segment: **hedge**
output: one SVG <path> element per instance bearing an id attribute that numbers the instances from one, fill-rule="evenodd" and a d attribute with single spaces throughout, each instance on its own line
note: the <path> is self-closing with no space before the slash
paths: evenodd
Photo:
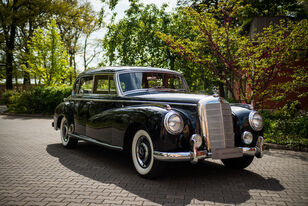
<path id="1" fill-rule="evenodd" d="M 2 98 L 2 102 L 8 106 L 10 112 L 16 113 L 37 114 L 53 114 L 55 109 L 58 104 L 62 102 L 64 98 L 70 96 L 73 87 L 63 86 L 57 87 L 38 87 L 20 92 L 16 91 L 7 91 L 3 93 Z"/>
<path id="2" fill-rule="evenodd" d="M 264 119 L 264 136 L 266 142 L 278 144 L 295 146 L 308 147 L 308 112 L 299 110 L 299 101 L 295 101 L 286 104 L 283 108 L 276 110 L 273 112 L 262 112 Z"/>

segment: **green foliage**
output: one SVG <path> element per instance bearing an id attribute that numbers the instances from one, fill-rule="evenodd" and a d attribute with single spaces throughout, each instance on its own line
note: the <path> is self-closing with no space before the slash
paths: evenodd
<path id="1" fill-rule="evenodd" d="M 246 38 L 239 42 L 239 48 L 237 52 L 239 69 L 245 74 L 244 81 L 254 93 L 250 96 L 245 95 L 245 90 L 242 89 L 242 96 L 246 99 L 254 99 L 257 95 L 260 101 L 267 96 L 271 96 L 271 100 L 281 100 L 286 98 L 286 94 L 292 92 L 297 94 L 301 97 L 307 96 L 308 92 L 299 92 L 299 88 L 308 87 L 308 75 L 306 66 L 294 64 L 298 60 L 303 60 L 307 57 L 308 39 L 308 22 L 305 18 L 304 20 L 297 22 L 281 20 L 279 25 L 271 25 L 262 32 L 253 37 L 255 41 Z M 274 84 L 273 82 L 278 76 L 283 77 L 289 77 L 288 81 Z"/>
<path id="2" fill-rule="evenodd" d="M 168 33 L 168 29 L 164 23 L 165 22 L 169 22 L 170 18 L 165 11 L 166 5 L 159 9 L 153 4 L 144 6 L 143 4 L 135 3 L 131 3 L 129 9 L 125 11 L 126 15 L 126 18 L 122 19 L 116 24 L 113 19 L 112 23 L 107 26 L 108 31 L 103 41 L 103 45 L 106 50 L 106 54 L 108 58 L 108 64 L 131 65 L 146 66 L 144 65 L 155 66 L 165 66 L 168 61 L 167 53 L 163 51 L 164 46 L 160 40 L 153 35 L 155 30 L 162 30 Z"/>
<path id="3" fill-rule="evenodd" d="M 30 48 L 28 46 L 35 30 L 40 28 L 45 32 L 46 29 L 51 18 L 57 19 L 57 26 L 59 27 L 65 50 L 67 50 L 69 55 L 69 65 L 75 69 L 72 75 L 70 73 L 70 81 L 71 83 L 76 76 L 76 64 L 75 57 L 80 48 L 77 44 L 82 36 L 84 34 L 88 36 L 93 32 L 88 30 L 93 21 L 97 21 L 96 15 L 88 1 L 70 0 L 69 1 L 61 0 L 6 0 L 0 2 L 0 65 L 4 64 L 4 70 L 1 67 L 0 78 L 2 78 L 2 72 L 6 71 L 5 75 L 6 79 L 7 89 L 12 89 L 12 78 L 24 78 L 24 82 L 26 85 L 30 84 L 30 77 L 28 72 L 24 70 L 24 67 L 31 69 L 28 65 Z M 35 78 L 33 75 L 31 78 Z"/>
<path id="4" fill-rule="evenodd" d="M 271 0 L 267 1 L 253 0 L 246 0 L 243 2 L 247 3 L 252 4 L 250 5 L 254 8 L 253 10 L 249 15 L 250 17 L 263 16 L 267 16 L 271 17 L 276 16 L 287 16 L 299 18 L 307 18 L 307 14 L 305 13 L 304 2 L 306 0 Z"/>
<path id="5" fill-rule="evenodd" d="M 103 46 L 105 50 L 104 56 L 107 57 L 100 65 L 131 65 L 144 66 L 161 67 L 182 72 L 191 88 L 192 91 L 205 90 L 212 87 L 213 84 L 217 82 L 217 78 L 213 78 L 212 71 L 200 69 L 200 66 L 183 58 L 179 55 L 174 53 L 167 47 L 163 41 L 158 38 L 155 34 L 156 31 L 160 31 L 166 33 L 188 38 L 194 38 L 194 35 L 190 31 L 191 29 L 190 22 L 185 19 L 182 13 L 179 12 L 171 13 L 166 12 L 166 5 L 164 5 L 160 8 L 157 8 L 154 4 L 144 5 L 136 1 L 131 1 L 129 9 L 125 11 L 126 15 L 125 17 L 117 22 L 114 19 L 107 27 L 107 33 L 103 41 Z"/>
<path id="6" fill-rule="evenodd" d="M 182 56 L 187 60 L 201 65 L 203 69 L 210 70 L 214 76 L 224 82 L 226 86 L 231 93 L 233 99 L 243 100 L 247 103 L 251 103 L 257 100 L 261 101 L 267 94 L 276 95 L 277 93 L 270 83 L 279 75 L 284 74 L 284 68 L 291 68 L 295 71 L 294 74 L 295 78 L 299 77 L 297 72 L 300 67 L 294 65 L 294 61 L 298 58 L 304 58 L 307 56 L 308 34 L 308 21 L 305 19 L 299 22 L 283 21 L 279 24 L 275 26 L 271 25 L 251 40 L 250 37 L 242 35 L 242 28 L 238 24 L 238 18 L 245 16 L 250 7 L 249 3 L 244 5 L 243 0 L 232 0 L 230 1 L 218 1 L 216 5 L 201 5 L 197 11 L 190 7 L 183 9 L 184 17 L 190 22 L 193 39 L 165 33 L 161 31 L 156 32 L 156 35 L 166 43 L 173 52 Z M 301 78 L 296 83 L 295 89 L 308 78 Z M 306 68 L 302 68 L 304 74 Z M 285 89 L 290 88 L 289 84 Z"/>
<path id="7" fill-rule="evenodd" d="M 23 65 L 24 70 L 25 70 L 40 80 L 43 80 L 44 85 L 48 86 L 55 85 L 63 84 L 67 80 L 72 69 L 68 65 L 68 56 L 66 51 L 64 47 L 57 29 L 57 26 L 55 20 L 51 20 L 50 24 L 48 25 L 47 29 L 42 29 L 40 28 L 35 30 L 29 44 L 30 53 L 28 63 L 27 65 Z"/>
<path id="8" fill-rule="evenodd" d="M 264 127 L 264 133 L 265 141 L 272 143 L 289 145 L 296 146 L 308 146 L 308 111 L 299 111 L 299 101 L 294 101 L 296 102 L 286 104 L 282 109 L 276 110 L 272 113 L 268 112 L 263 112 L 262 114 L 264 118 L 265 122 Z"/>
<path id="9" fill-rule="evenodd" d="M 17 113 L 40 114 L 53 114 L 56 106 L 62 102 L 64 98 L 68 97 L 71 93 L 72 87 L 62 86 L 58 87 L 39 87 L 21 92 L 15 91 L 6 91 L 2 96 L 3 101 L 8 107 L 10 112 Z"/>

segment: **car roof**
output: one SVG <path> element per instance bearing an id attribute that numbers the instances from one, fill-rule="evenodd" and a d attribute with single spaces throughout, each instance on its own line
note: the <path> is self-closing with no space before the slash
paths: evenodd
<path id="1" fill-rule="evenodd" d="M 179 74 L 181 73 L 171 70 L 162 68 L 148 67 L 129 66 L 128 66 L 117 66 L 113 67 L 103 67 L 89 70 L 81 73 L 80 76 L 97 74 L 99 73 L 103 73 L 107 72 L 107 73 L 127 71 L 128 72 L 132 71 L 133 72 L 142 72 L 146 71 L 157 72 L 166 72 Z"/>

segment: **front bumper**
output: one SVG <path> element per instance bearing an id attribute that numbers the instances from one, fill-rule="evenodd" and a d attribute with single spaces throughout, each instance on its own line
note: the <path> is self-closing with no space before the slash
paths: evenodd
<path id="1" fill-rule="evenodd" d="M 240 157 L 244 155 L 253 156 L 257 156 L 255 157 L 260 158 L 263 156 L 264 152 L 264 147 L 263 145 L 264 141 L 262 136 L 260 136 L 255 147 L 238 147 L 232 148 L 218 149 L 214 151 L 214 153 L 209 152 L 205 150 L 198 151 L 194 145 L 193 147 L 193 151 L 187 152 L 164 152 L 154 151 L 154 158 L 161 161 L 190 161 L 193 163 L 197 163 L 198 161 L 206 158 L 221 159 L 235 158 Z"/>

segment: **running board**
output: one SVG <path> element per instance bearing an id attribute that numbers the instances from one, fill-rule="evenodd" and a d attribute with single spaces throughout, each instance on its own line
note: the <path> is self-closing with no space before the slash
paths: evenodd
<path id="1" fill-rule="evenodd" d="M 110 145 L 96 140 L 91 138 L 87 136 L 74 134 L 72 133 L 68 133 L 68 135 L 74 138 L 80 139 L 85 141 L 93 143 L 107 148 L 118 150 L 123 150 L 123 148 L 119 146 Z"/>

